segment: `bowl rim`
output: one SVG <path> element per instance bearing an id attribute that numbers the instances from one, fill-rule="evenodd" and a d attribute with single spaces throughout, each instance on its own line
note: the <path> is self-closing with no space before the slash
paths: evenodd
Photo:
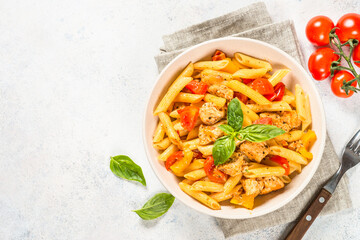
<path id="1" fill-rule="evenodd" d="M 303 191 L 313 177 L 319 166 L 323 155 L 326 137 L 326 124 L 324 108 L 320 95 L 315 85 L 310 76 L 303 66 L 287 53 L 280 49 L 268 43 L 255 39 L 240 37 L 223 37 L 202 42 L 186 49 L 186 50 L 177 56 L 165 66 L 154 82 L 147 100 L 143 117 L 143 128 L 142 132 L 143 144 L 144 145 L 147 159 L 152 169 L 156 176 L 162 184 L 175 198 L 179 200 L 185 205 L 200 213 L 224 219 L 248 219 L 265 215 L 271 213 L 284 206 L 290 202 Z M 319 137 L 317 141 L 320 141 L 319 152 L 320 159 L 316 163 L 316 165 L 311 168 L 309 173 L 309 177 L 305 179 L 289 197 L 283 200 L 283 202 L 277 206 L 271 206 L 264 211 L 249 214 L 241 216 L 235 215 L 224 215 L 221 211 L 196 207 L 185 202 L 172 188 L 167 186 L 166 182 L 161 179 L 155 167 L 155 161 L 152 161 L 148 146 L 147 147 L 146 130 L 146 122 L 147 112 L 153 92 L 157 84 L 169 67 L 173 65 L 179 58 L 196 48 L 215 42 L 227 41 L 228 40 L 236 40 L 247 41 L 262 45 L 278 52 L 288 57 L 290 60 L 303 74 L 308 76 L 305 81 L 309 81 L 310 86 L 314 89 L 315 97 L 319 104 L 320 108 L 320 121 L 324 128 L 325 129 Z"/>

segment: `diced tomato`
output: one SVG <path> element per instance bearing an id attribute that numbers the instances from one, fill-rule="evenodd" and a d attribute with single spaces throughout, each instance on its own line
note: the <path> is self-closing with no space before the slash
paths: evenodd
<path id="1" fill-rule="evenodd" d="M 244 78 L 243 77 L 242 82 L 247 85 L 248 84 L 254 81 L 254 79 L 248 79 Z"/>
<path id="2" fill-rule="evenodd" d="M 284 95 L 285 90 L 285 86 L 284 83 L 280 82 L 279 83 L 275 85 L 274 89 L 274 93 L 273 94 L 265 95 L 266 98 L 270 101 L 281 101 Z"/>
<path id="3" fill-rule="evenodd" d="M 285 175 L 289 175 L 290 171 L 290 168 L 289 163 L 287 159 L 279 156 L 277 155 L 273 155 L 275 156 L 271 156 L 269 159 L 274 162 L 278 163 L 279 165 L 285 169 Z"/>
<path id="4" fill-rule="evenodd" d="M 188 106 L 184 108 L 178 110 L 178 112 L 180 115 L 180 119 L 182 127 L 187 130 L 190 131 L 194 128 L 196 122 L 199 115 L 199 108 L 195 106 Z"/>
<path id="5" fill-rule="evenodd" d="M 212 55 L 212 60 L 215 61 L 217 61 L 225 59 L 226 57 L 225 53 L 219 50 L 216 50 L 213 56 Z"/>
<path id="6" fill-rule="evenodd" d="M 251 88 L 263 95 L 273 94 L 274 93 L 274 89 L 272 85 L 267 79 L 263 78 L 258 78 L 249 84 L 249 85 Z"/>
<path id="7" fill-rule="evenodd" d="M 197 149 L 193 150 L 193 158 L 196 159 L 203 159 L 204 157 L 202 153 Z"/>
<path id="8" fill-rule="evenodd" d="M 254 121 L 253 124 L 260 124 L 269 125 L 273 125 L 272 118 L 268 117 L 262 117 L 264 118 L 260 118 Z"/>
<path id="9" fill-rule="evenodd" d="M 226 181 L 228 176 L 224 173 L 216 168 L 214 164 L 214 160 L 212 156 L 209 156 L 206 160 L 204 165 L 204 169 L 208 178 L 210 179 L 210 181 L 219 183 L 224 184 Z"/>
<path id="10" fill-rule="evenodd" d="M 193 80 L 184 87 L 188 89 L 193 93 L 196 94 L 201 94 L 201 95 L 205 94 L 208 88 L 208 85 L 205 83 L 200 81 L 194 80 Z"/>
<path id="11" fill-rule="evenodd" d="M 234 92 L 234 97 L 237 97 L 239 100 L 245 104 L 247 103 L 248 99 L 248 97 L 243 94 L 238 92 Z"/>
<path id="12" fill-rule="evenodd" d="M 176 162 L 184 157 L 183 151 L 179 151 L 177 152 L 176 152 L 169 156 L 165 163 L 165 166 L 168 171 L 170 171 L 170 167 Z"/>

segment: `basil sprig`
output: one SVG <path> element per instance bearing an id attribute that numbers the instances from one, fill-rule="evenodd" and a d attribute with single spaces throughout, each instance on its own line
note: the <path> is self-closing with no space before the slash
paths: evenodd
<path id="1" fill-rule="evenodd" d="M 135 212 L 143 219 L 146 220 L 151 220 L 161 216 L 162 215 L 168 211 L 168 210 L 172 205 L 175 199 L 171 194 L 167 193 L 161 193 L 157 194 L 146 202 L 142 208 L 137 210 L 132 210 Z"/>
<path id="2" fill-rule="evenodd" d="M 262 142 L 268 140 L 285 133 L 285 131 L 275 126 L 271 125 L 254 124 L 246 127 L 242 129 L 243 119 L 243 113 L 240 102 L 236 97 L 229 103 L 228 107 L 227 118 L 228 124 L 223 124 L 218 127 L 227 134 L 227 135 L 216 140 L 212 152 L 213 156 L 215 165 L 219 165 L 225 163 L 231 156 L 234 152 L 236 147 L 235 143 L 235 139 L 251 141 L 252 142 Z"/>
<path id="3" fill-rule="evenodd" d="M 111 157 L 110 160 L 110 168 L 113 173 L 117 176 L 128 180 L 137 181 L 146 186 L 146 181 L 143 174 L 141 167 L 139 166 L 131 160 L 128 156 L 124 155 L 117 155 L 119 156 Z"/>

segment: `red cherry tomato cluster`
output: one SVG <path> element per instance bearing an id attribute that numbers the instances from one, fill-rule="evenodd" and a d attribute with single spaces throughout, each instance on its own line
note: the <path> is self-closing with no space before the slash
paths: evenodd
<path id="1" fill-rule="evenodd" d="M 306 35 L 308 39 L 313 45 L 321 47 L 312 53 L 308 62 L 308 67 L 310 72 L 315 80 L 321 81 L 329 77 L 331 73 L 331 63 L 339 60 L 339 56 L 332 48 L 323 46 L 329 45 L 329 35 L 334 27 L 335 26 L 331 19 L 325 16 L 316 16 L 309 21 L 306 27 Z M 348 13 L 341 17 L 336 24 L 336 30 L 335 32 L 341 43 L 345 43 L 350 39 L 355 39 L 360 40 L 360 14 L 352 13 Z M 352 96 L 354 92 L 350 90 L 347 95 L 342 87 L 344 79 L 347 82 L 355 78 L 352 74 L 342 69 L 341 71 L 335 72 L 331 81 L 331 88 L 334 94 L 339 97 L 346 98 Z M 360 61 L 360 45 L 358 45 L 353 49 L 352 59 L 354 64 L 360 67 L 360 63 L 354 61 Z M 357 85 L 356 81 L 351 84 L 351 86 L 356 87 Z"/>

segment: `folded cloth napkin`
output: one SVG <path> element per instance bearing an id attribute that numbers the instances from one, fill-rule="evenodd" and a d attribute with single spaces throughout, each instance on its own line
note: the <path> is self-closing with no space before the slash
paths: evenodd
<path id="1" fill-rule="evenodd" d="M 272 23 L 264 3 L 260 2 L 241 9 L 218 18 L 213 19 L 190 27 L 172 34 L 164 36 L 164 52 L 155 57 L 160 72 L 175 56 L 183 52 L 188 47 L 210 39 L 228 36 L 254 38 L 269 43 L 283 50 L 305 66 L 294 27 L 292 21 L 286 21 L 278 23 Z M 281 208 L 269 214 L 251 219 L 239 220 L 217 219 L 217 220 L 226 238 L 239 233 L 244 233 L 264 228 L 292 222 L 298 218 L 306 206 L 323 185 L 336 171 L 339 166 L 339 161 L 329 137 L 327 137 L 324 153 L 319 167 L 313 178 L 304 190 L 293 200 Z M 353 206 L 349 194 L 347 186 L 348 179 L 345 175 L 339 184 L 333 196 L 323 210 L 321 214 L 323 215 L 336 212 Z"/>

